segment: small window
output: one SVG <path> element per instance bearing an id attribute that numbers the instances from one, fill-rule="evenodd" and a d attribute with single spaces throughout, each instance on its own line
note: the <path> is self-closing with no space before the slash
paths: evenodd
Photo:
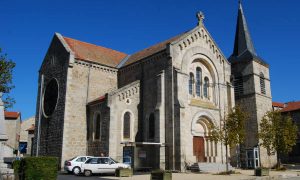
<path id="1" fill-rule="evenodd" d="M 153 113 L 152 113 L 149 118 L 149 123 L 148 126 L 149 124 L 148 130 L 149 128 L 149 139 L 152 139 L 152 141 L 155 137 L 155 118 Z"/>
<path id="2" fill-rule="evenodd" d="M 95 139 L 98 139 L 99 141 L 100 137 L 100 114 L 98 114 L 96 119 L 96 123 L 94 124 L 96 124 L 95 129 Z"/>
<path id="3" fill-rule="evenodd" d="M 86 158 L 84 157 L 80 157 L 82 158 L 79 158 L 75 161 L 78 162 L 85 162 Z"/>
<path id="4" fill-rule="evenodd" d="M 125 138 L 129 139 L 130 137 L 130 129 L 131 123 L 130 121 L 131 117 L 130 119 L 130 114 L 131 113 L 127 112 L 124 114 L 123 125 L 123 138 Z"/>
<path id="5" fill-rule="evenodd" d="M 207 98 L 209 97 L 209 81 L 208 77 L 205 77 L 204 80 L 204 87 L 203 94 L 204 92 L 204 97 Z"/>
<path id="6" fill-rule="evenodd" d="M 98 164 L 98 158 L 92 158 L 88 159 L 85 163 L 86 164 Z"/>
<path id="7" fill-rule="evenodd" d="M 261 92 L 262 94 L 266 94 L 265 85 L 265 79 L 263 73 L 260 73 L 260 82 Z"/>
<path id="8" fill-rule="evenodd" d="M 202 75 L 202 71 L 200 67 L 197 67 L 196 70 L 196 95 L 200 97 L 201 95 L 201 83 Z"/>
<path id="9" fill-rule="evenodd" d="M 102 164 L 109 164 L 109 162 L 108 158 L 99 158 L 99 163 Z"/>
<path id="10" fill-rule="evenodd" d="M 189 82 L 189 94 L 192 95 L 193 94 L 194 84 L 194 77 L 193 73 L 190 73 Z"/>

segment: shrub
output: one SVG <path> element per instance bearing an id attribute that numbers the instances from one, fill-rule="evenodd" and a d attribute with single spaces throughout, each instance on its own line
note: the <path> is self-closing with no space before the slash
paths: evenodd
<path id="1" fill-rule="evenodd" d="M 21 180 L 25 179 L 25 180 L 29 179 L 36 180 L 53 180 L 57 179 L 58 162 L 58 158 L 54 157 L 27 157 L 23 159 L 22 158 L 20 165 L 20 171 L 19 169 L 20 174 L 20 178 Z"/>
<path id="2" fill-rule="evenodd" d="M 20 170 L 20 162 L 22 161 L 18 160 L 14 160 L 12 165 L 14 170 L 15 175 L 19 175 L 18 174 Z"/>

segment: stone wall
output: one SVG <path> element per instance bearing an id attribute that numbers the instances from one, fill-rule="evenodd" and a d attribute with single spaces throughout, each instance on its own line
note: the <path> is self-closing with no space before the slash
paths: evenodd
<path id="1" fill-rule="evenodd" d="M 39 78 L 36 112 L 36 116 L 35 120 L 36 128 L 33 148 L 33 152 L 34 156 L 37 153 L 41 156 L 53 156 L 57 157 L 61 159 L 62 148 L 63 142 L 64 121 L 65 107 L 66 88 L 67 78 L 67 72 L 69 65 L 69 61 L 70 55 L 61 41 L 59 36 L 55 35 L 52 40 L 52 41 L 41 66 L 39 73 Z M 46 85 L 54 78 L 58 81 L 58 87 L 59 95 L 55 110 L 51 116 L 46 117 L 42 109 L 40 109 L 40 104 L 43 98 L 40 93 L 42 87 L 44 93 Z M 39 146 L 38 153 L 37 150 L 37 140 L 40 136 Z M 44 81 L 42 83 L 42 76 L 44 77 Z M 39 115 L 41 115 L 41 119 L 39 119 Z M 40 121 L 40 129 L 38 127 Z M 41 132 L 39 137 L 38 132 Z"/>
<path id="2" fill-rule="evenodd" d="M 87 132 L 87 147 L 87 155 L 94 156 L 100 156 L 101 153 L 104 153 L 105 155 L 109 155 L 109 130 L 110 114 L 110 110 L 107 106 L 107 102 L 101 102 L 103 103 L 88 105 L 87 116 L 87 127 L 88 125 Z M 94 136 L 94 132 L 96 124 L 95 122 L 98 114 L 100 115 L 100 139 L 95 139 Z"/>
<path id="3" fill-rule="evenodd" d="M 117 70 L 113 68 L 106 67 L 99 64 L 90 63 L 82 61 L 76 60 L 73 66 L 68 69 L 66 100 L 65 102 L 66 106 L 64 118 L 64 126 L 63 145 L 62 160 L 65 160 L 77 155 L 83 155 L 87 154 L 87 113 L 86 104 L 91 101 L 111 91 L 117 87 Z M 76 132 L 76 135 L 73 133 Z"/>
<path id="4" fill-rule="evenodd" d="M 5 119 L 4 123 L 5 125 L 6 131 L 7 137 L 8 135 L 8 141 L 7 139 L 6 144 L 16 150 L 20 149 L 19 148 L 19 144 L 20 126 L 20 116 L 16 119 Z"/>
<path id="5" fill-rule="evenodd" d="M 109 107 L 110 111 L 109 135 L 109 156 L 119 161 L 122 161 L 123 153 L 123 146 L 125 146 L 125 143 L 132 142 L 136 142 L 138 131 L 141 131 L 138 127 L 139 119 L 138 120 L 139 115 L 140 95 L 140 81 L 135 81 L 117 90 L 108 93 L 107 100 L 107 106 Z M 130 138 L 123 138 L 123 129 L 124 115 L 126 112 L 130 112 Z"/>

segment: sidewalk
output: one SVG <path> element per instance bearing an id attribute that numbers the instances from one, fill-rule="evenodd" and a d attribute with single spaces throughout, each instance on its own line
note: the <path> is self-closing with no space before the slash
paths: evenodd
<path id="1" fill-rule="evenodd" d="M 223 175 L 206 174 L 190 173 L 173 173 L 172 176 L 172 180 L 272 180 L 270 179 L 275 180 L 285 179 L 290 180 L 288 179 L 295 180 L 300 179 L 300 171 L 270 171 L 270 176 L 266 176 L 260 177 L 254 176 L 254 170 L 237 170 L 235 171 L 241 174 Z M 125 178 L 126 177 L 120 178 L 123 180 L 150 180 L 150 174 L 146 174 L 148 175 L 134 175 L 133 177 L 129 177 Z M 117 179 L 119 178 L 109 177 L 105 177 L 105 179 Z"/>
<path id="2" fill-rule="evenodd" d="M 280 179 L 287 180 L 300 180 L 300 170 L 275 171 L 270 171 L 270 176 L 266 176 L 260 177 L 254 176 L 254 170 L 237 170 L 235 171 L 239 174 L 225 175 L 206 174 L 194 173 L 173 173 L 172 176 L 172 180 L 282 180 Z M 130 177 L 115 177 L 112 175 L 90 176 L 92 177 L 77 176 L 66 174 L 61 174 L 58 176 L 58 180 L 89 180 L 87 179 L 94 180 L 115 180 L 119 179 L 124 180 L 150 180 L 150 173 L 146 174 L 135 174 L 134 176 Z"/>

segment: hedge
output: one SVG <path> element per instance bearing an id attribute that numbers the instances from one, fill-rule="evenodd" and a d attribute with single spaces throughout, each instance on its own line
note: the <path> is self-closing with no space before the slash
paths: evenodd
<path id="1" fill-rule="evenodd" d="M 58 162 L 58 158 L 54 157 L 26 157 L 22 159 L 21 159 L 19 171 L 17 170 L 16 175 L 18 171 L 20 180 L 53 180 L 57 179 Z M 16 169 L 17 169 L 17 165 L 18 163 L 16 161 Z"/>
<path id="2" fill-rule="evenodd" d="M 12 166 L 14 170 L 15 175 L 17 175 L 19 173 L 20 167 L 20 162 L 22 161 L 18 160 L 14 160 L 16 161 L 13 161 L 13 165 Z"/>

